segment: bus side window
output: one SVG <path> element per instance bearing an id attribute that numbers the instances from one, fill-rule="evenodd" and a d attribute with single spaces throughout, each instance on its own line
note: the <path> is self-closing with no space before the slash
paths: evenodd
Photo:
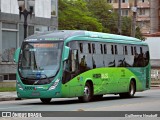
<path id="1" fill-rule="evenodd" d="M 101 52 L 102 55 L 103 53 L 103 46 L 104 45 L 100 44 Z"/>
<path id="2" fill-rule="evenodd" d="M 92 53 L 95 54 L 96 52 L 95 48 L 95 44 L 92 44 Z"/>
<path id="3" fill-rule="evenodd" d="M 83 43 L 79 43 L 79 47 L 80 53 L 83 53 Z"/>
<path id="4" fill-rule="evenodd" d="M 91 45 L 92 44 L 88 43 L 88 53 L 91 54 Z"/>
<path id="5" fill-rule="evenodd" d="M 118 54 L 117 47 L 117 45 L 113 46 L 115 47 L 115 54 Z"/>
<path id="6" fill-rule="evenodd" d="M 124 55 L 128 55 L 128 53 L 127 46 L 124 46 Z"/>
<path id="7" fill-rule="evenodd" d="M 71 63 L 72 72 L 75 72 L 78 68 L 78 50 L 72 50 L 71 60 L 72 62 L 71 61 L 72 65 Z"/>
<path id="8" fill-rule="evenodd" d="M 111 45 L 111 54 L 114 54 L 114 47 L 115 46 Z"/>
<path id="9" fill-rule="evenodd" d="M 103 47 L 104 47 L 104 54 L 107 54 L 107 47 L 105 43 Z"/>
<path id="10" fill-rule="evenodd" d="M 133 45 L 132 47 L 131 45 L 131 55 L 134 55 Z"/>

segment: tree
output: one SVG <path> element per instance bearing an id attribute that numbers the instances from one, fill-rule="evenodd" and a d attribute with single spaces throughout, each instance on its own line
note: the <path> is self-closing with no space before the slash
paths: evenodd
<path id="1" fill-rule="evenodd" d="M 108 1 L 106 0 L 88 0 L 87 3 L 88 8 L 93 15 L 93 17 L 97 18 L 99 21 L 100 22 L 102 23 L 103 27 L 102 33 L 103 32 L 117 33 L 116 32 L 116 28 L 117 30 L 115 23 L 115 19 L 116 15 L 113 11 L 112 13 L 112 6 L 106 2 Z"/>
<path id="2" fill-rule="evenodd" d="M 59 0 L 59 29 L 79 29 L 83 30 L 96 31 L 108 33 L 118 34 L 118 14 L 117 12 L 113 10 L 113 8 L 109 3 L 108 5 L 107 0 Z M 131 36 L 131 26 L 132 22 L 131 17 L 123 17 L 122 15 L 121 23 L 121 27 L 122 33 L 120 34 L 127 36 Z M 140 29 L 137 28 L 136 31 L 136 37 L 140 39 L 144 39 L 140 30 Z"/>
<path id="3" fill-rule="evenodd" d="M 76 29 L 86 30 L 95 31 L 100 31 L 101 33 L 102 29 L 102 25 L 97 19 L 92 17 L 91 14 L 88 9 L 86 5 L 86 2 L 83 0 L 70 0 L 72 1 L 64 0 L 59 0 L 59 29 L 73 29 L 71 30 Z"/>

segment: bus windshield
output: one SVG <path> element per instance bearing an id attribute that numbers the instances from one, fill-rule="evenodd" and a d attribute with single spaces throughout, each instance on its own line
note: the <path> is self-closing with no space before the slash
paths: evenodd
<path id="1" fill-rule="evenodd" d="M 22 46 L 22 47 L 19 60 L 19 69 L 20 76 L 26 79 L 42 79 L 51 77 L 55 76 L 59 69 L 60 65 L 61 54 L 63 42 L 49 42 L 33 43 L 25 42 Z"/>

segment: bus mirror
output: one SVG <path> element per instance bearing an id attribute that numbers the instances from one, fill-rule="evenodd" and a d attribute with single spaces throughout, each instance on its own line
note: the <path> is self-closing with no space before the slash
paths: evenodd
<path id="1" fill-rule="evenodd" d="M 14 54 L 14 60 L 17 64 L 18 62 L 20 52 L 20 48 L 17 48 Z"/>
<path id="2" fill-rule="evenodd" d="M 69 56 L 70 52 L 70 48 L 66 46 L 65 47 L 64 54 L 63 61 L 67 60 Z"/>

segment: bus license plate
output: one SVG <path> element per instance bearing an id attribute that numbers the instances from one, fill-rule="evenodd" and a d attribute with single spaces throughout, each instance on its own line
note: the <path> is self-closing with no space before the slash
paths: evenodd
<path id="1" fill-rule="evenodd" d="M 40 93 L 38 92 L 32 92 L 32 96 L 40 96 Z"/>

